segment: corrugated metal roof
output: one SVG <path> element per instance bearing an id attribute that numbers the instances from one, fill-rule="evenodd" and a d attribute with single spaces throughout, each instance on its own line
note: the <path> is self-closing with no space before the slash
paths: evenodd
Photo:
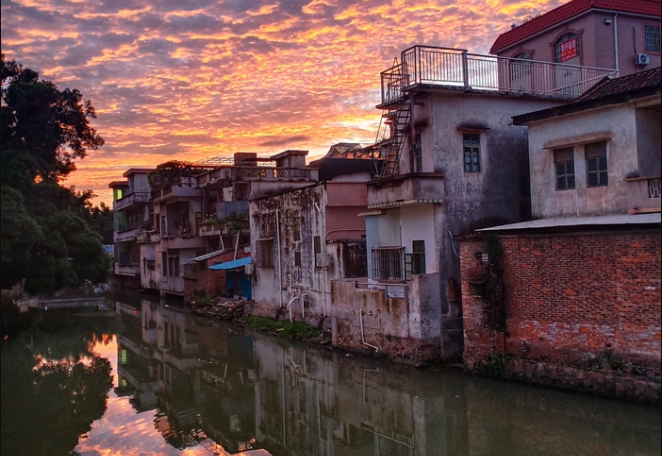
<path id="1" fill-rule="evenodd" d="M 494 54 L 516 43 L 566 20 L 579 15 L 591 9 L 598 9 L 619 12 L 655 16 L 660 17 L 660 1 L 650 0 L 573 0 L 528 21 L 515 28 L 500 35 L 495 41 L 489 52 Z"/>
<path id="2" fill-rule="evenodd" d="M 648 214 L 628 214 L 593 217 L 575 217 L 553 218 L 541 219 L 480 229 L 475 231 L 481 232 L 492 231 L 518 230 L 522 230 L 542 228 L 567 227 L 590 226 L 629 225 L 654 224 L 661 224 L 661 213 L 650 213 Z"/>

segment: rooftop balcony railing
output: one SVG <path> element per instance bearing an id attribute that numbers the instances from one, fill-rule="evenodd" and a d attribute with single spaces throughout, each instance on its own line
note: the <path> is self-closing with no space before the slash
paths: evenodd
<path id="1" fill-rule="evenodd" d="M 149 203 L 151 199 L 151 192 L 137 192 L 135 193 L 131 193 L 120 199 L 115 201 L 114 204 L 113 210 L 117 211 L 125 209 L 134 204 Z"/>
<path id="2" fill-rule="evenodd" d="M 424 85 L 471 90 L 492 91 L 497 92 L 573 98 L 580 96 L 604 77 L 618 75 L 616 70 L 546 62 L 524 59 L 506 58 L 487 55 L 471 54 L 467 50 L 421 46 L 414 46 L 402 52 L 401 63 L 381 73 L 382 95 L 382 104 L 386 105 L 399 101 L 405 91 Z"/>
<path id="3" fill-rule="evenodd" d="M 262 166 L 259 162 L 256 166 L 232 166 L 222 167 L 201 175 L 197 177 L 197 184 L 201 185 L 221 179 L 237 179 L 242 178 L 267 180 L 290 179 L 306 179 L 317 180 L 317 170 L 309 168 L 283 168 Z"/>

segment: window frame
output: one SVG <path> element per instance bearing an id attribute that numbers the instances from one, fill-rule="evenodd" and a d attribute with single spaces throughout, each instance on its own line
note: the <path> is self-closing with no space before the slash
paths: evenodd
<path id="1" fill-rule="evenodd" d="M 578 57 L 581 63 L 582 54 L 581 49 L 581 34 L 574 31 L 567 31 L 556 38 L 553 43 L 553 53 L 554 63 L 562 64 L 568 61 Z M 576 55 L 573 57 L 564 61 L 562 58 L 561 44 L 574 38 L 576 38 Z"/>
<path id="2" fill-rule="evenodd" d="M 381 247 L 373 248 L 371 257 L 373 277 L 379 280 L 392 280 L 405 281 L 405 258 L 404 247 L 400 246 L 393 246 L 391 247 Z"/>
<path id="3" fill-rule="evenodd" d="M 586 182 L 587 188 L 607 187 L 609 184 L 609 172 L 607 146 L 607 141 L 599 141 L 597 142 L 587 143 L 584 147 L 584 152 L 586 164 Z M 589 146 L 603 144 L 603 149 L 600 151 L 589 151 Z M 592 183 L 592 178 L 594 175 L 594 183 Z"/>
<path id="4" fill-rule="evenodd" d="M 569 147 L 554 149 L 553 154 L 555 181 L 555 187 L 556 191 L 576 190 L 576 177 L 574 159 L 574 147 Z M 559 165 L 563 165 L 563 174 L 559 173 Z M 563 178 L 564 184 L 563 186 L 559 185 L 560 178 Z M 571 158 L 561 157 L 562 154 L 569 154 Z M 572 172 L 569 172 L 568 165 L 572 165 Z M 572 179 L 570 184 L 569 178 Z"/>
<path id="5" fill-rule="evenodd" d="M 482 172 L 481 159 L 481 135 L 478 133 L 462 133 L 463 155 L 463 168 L 465 173 L 478 173 Z M 476 142 L 473 142 L 474 138 Z"/>
<path id="6" fill-rule="evenodd" d="M 412 275 L 422 274 L 426 273 L 425 240 L 412 240 Z"/>
<path id="7" fill-rule="evenodd" d="M 653 24 L 643 24 L 644 34 L 644 46 L 645 52 L 649 53 L 660 54 L 662 50 L 661 26 Z M 657 45 L 656 48 L 649 47 L 649 43 L 652 46 Z M 651 29 L 658 29 L 656 30 L 646 30 L 650 28 Z M 649 42 L 649 35 L 652 38 Z"/>
<path id="8" fill-rule="evenodd" d="M 410 137 L 410 145 L 409 149 L 410 157 L 410 173 L 422 172 L 423 165 L 422 160 L 422 147 L 421 132 L 415 132 L 412 142 Z"/>
<path id="9" fill-rule="evenodd" d="M 273 238 L 269 239 L 262 239 L 257 241 L 257 266 L 261 268 L 273 268 L 275 264 L 274 257 L 274 243 Z"/>

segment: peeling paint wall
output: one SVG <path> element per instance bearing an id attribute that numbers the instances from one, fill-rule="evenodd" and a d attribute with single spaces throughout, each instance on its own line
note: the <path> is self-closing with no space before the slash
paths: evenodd
<path id="1" fill-rule="evenodd" d="M 356 215 L 365 209 L 365 185 L 361 183 L 334 184 L 330 191 L 325 182 L 273 196 L 250 201 L 251 248 L 255 265 L 253 280 L 254 298 L 257 302 L 278 308 L 285 307 L 290 303 L 293 310 L 300 312 L 303 304 L 305 314 L 328 315 L 330 310 L 329 281 L 356 272 L 347 267 L 346 262 L 361 254 L 362 249 L 363 219 Z M 337 206 L 338 194 L 347 194 L 344 207 Z M 338 239 L 328 244 L 331 235 L 343 236 L 342 242 Z M 355 196 L 356 192 L 362 192 L 363 196 Z M 328 203 L 331 194 L 333 204 Z"/>

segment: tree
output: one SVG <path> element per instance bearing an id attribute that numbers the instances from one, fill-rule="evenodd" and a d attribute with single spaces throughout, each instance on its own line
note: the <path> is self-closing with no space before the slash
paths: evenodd
<path id="1" fill-rule="evenodd" d="M 2 76 L 2 104 L 0 114 L 0 183 L 2 187 L 2 249 L 0 283 L 4 289 L 24 280 L 26 290 L 33 293 L 52 292 L 64 286 L 80 286 L 85 280 L 97 283 L 106 279 L 110 266 L 110 259 L 103 250 L 102 236 L 90 228 L 89 222 L 98 223 L 99 228 L 109 209 L 100 208 L 97 213 L 89 201 L 93 195 L 91 191 L 77 192 L 59 185 L 75 168 L 75 159 L 85 157 L 88 150 L 98 149 L 105 142 L 90 125 L 89 120 L 96 117 L 92 103 L 84 101 L 79 91 L 67 89 L 60 91 L 51 81 L 41 81 L 38 74 L 13 60 L 9 61 L 2 55 L 0 72 Z"/>

